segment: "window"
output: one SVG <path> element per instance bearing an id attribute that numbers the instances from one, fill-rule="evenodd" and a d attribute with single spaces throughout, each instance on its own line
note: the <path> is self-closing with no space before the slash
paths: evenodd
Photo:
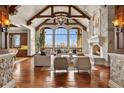
<path id="1" fill-rule="evenodd" d="M 20 34 L 12 34 L 14 35 L 10 35 L 10 47 L 12 48 L 16 48 L 20 47 L 20 38 L 21 40 Z"/>
<path id="2" fill-rule="evenodd" d="M 64 28 L 57 28 L 55 31 L 55 47 L 59 48 L 63 48 L 67 47 L 67 30 Z"/>
<path id="3" fill-rule="evenodd" d="M 49 48 L 47 47 L 53 47 L 53 30 L 49 28 L 45 29 L 44 28 L 45 34 L 45 47 Z"/>
<path id="4" fill-rule="evenodd" d="M 77 44 L 77 29 L 70 29 L 69 34 L 70 32 L 70 45 L 69 43 L 70 48 L 76 48 Z"/>
<path id="5" fill-rule="evenodd" d="M 68 48 L 72 48 L 81 50 L 82 48 L 82 34 L 81 30 L 80 30 L 77 28 L 73 28 L 68 31 L 66 28 L 60 27 L 54 30 L 50 28 L 44 28 L 44 32 L 42 33 L 41 33 L 40 37 L 44 36 L 43 37 L 43 44 L 44 48 L 56 48 L 54 49 L 58 48 L 56 49 L 65 48 L 63 49 Z"/>

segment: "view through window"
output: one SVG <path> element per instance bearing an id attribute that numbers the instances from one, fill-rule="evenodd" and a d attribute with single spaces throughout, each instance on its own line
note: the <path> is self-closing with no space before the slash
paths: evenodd
<path id="1" fill-rule="evenodd" d="M 48 28 L 48 29 L 43 30 L 45 31 L 45 47 L 49 48 L 47 47 L 53 47 L 53 30 Z"/>
<path id="2" fill-rule="evenodd" d="M 60 48 L 66 48 L 67 46 L 67 30 L 64 28 L 59 28 L 55 30 L 55 47 Z"/>
<path id="3" fill-rule="evenodd" d="M 73 28 L 68 30 L 65 28 L 61 27 L 59 28 L 58 28 L 54 30 L 50 28 L 46 28 L 44 29 L 45 33 L 45 48 L 54 48 L 52 47 L 57 48 L 69 48 L 67 47 L 72 48 L 78 48 L 79 45 L 77 45 L 79 41 L 78 38 L 79 40 L 79 36 L 83 35 L 80 33 L 78 33 L 79 29 L 77 28 Z"/>
<path id="4" fill-rule="evenodd" d="M 74 48 L 77 47 L 77 33 L 78 29 L 70 29 L 69 31 L 70 35 L 69 33 L 70 37 L 70 48 Z"/>

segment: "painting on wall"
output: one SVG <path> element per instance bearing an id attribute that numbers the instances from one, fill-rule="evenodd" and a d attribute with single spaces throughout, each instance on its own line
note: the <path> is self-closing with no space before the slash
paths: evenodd
<path id="1" fill-rule="evenodd" d="M 93 14 L 93 19 L 92 17 L 93 25 L 93 35 L 95 36 L 96 35 L 100 35 L 101 31 L 100 29 L 101 25 L 100 21 L 101 23 L 101 13 L 99 8 L 98 10 L 94 11 Z"/>

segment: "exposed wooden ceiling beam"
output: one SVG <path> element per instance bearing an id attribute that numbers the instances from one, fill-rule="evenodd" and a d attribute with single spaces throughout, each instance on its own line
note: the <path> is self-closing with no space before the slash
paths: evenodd
<path id="1" fill-rule="evenodd" d="M 83 12 L 77 7 L 72 5 L 72 7 L 80 13 L 85 17 L 89 19 L 90 21 L 90 16 L 89 16 Z"/>
<path id="2" fill-rule="evenodd" d="M 52 18 L 52 16 L 50 15 L 39 15 L 35 18 L 48 18 L 46 17 Z"/>
<path id="3" fill-rule="evenodd" d="M 49 5 L 45 7 L 39 12 L 27 21 L 27 25 L 31 25 L 31 21 L 36 18 L 38 17 L 36 16 L 38 16 L 50 7 Z"/>
<path id="4" fill-rule="evenodd" d="M 57 25 L 59 23 L 45 23 L 42 25 Z M 79 25 L 76 23 L 65 23 L 65 25 Z"/>
<path id="5" fill-rule="evenodd" d="M 84 29 L 85 32 L 87 29 L 84 25 L 77 20 L 75 19 L 71 19 L 73 20 L 78 24 Z"/>
<path id="6" fill-rule="evenodd" d="M 9 14 L 14 15 L 19 11 L 17 9 L 22 5 L 10 5 L 9 8 Z"/>
<path id="7" fill-rule="evenodd" d="M 51 23 L 46 23 L 51 19 L 48 19 L 44 20 L 41 24 L 36 27 L 36 30 L 37 32 L 39 28 L 44 25 L 57 25 L 59 23 L 56 23 L 53 19 L 53 22 Z M 87 28 L 77 20 L 75 19 L 71 19 L 74 20 L 75 23 L 71 23 L 68 21 L 65 23 L 63 24 L 68 25 L 80 25 L 84 30 L 85 32 Z"/>
<path id="8" fill-rule="evenodd" d="M 69 6 L 68 9 L 68 17 L 71 18 L 71 6 Z"/>
<path id="9" fill-rule="evenodd" d="M 53 18 L 55 13 L 54 14 L 54 10 L 55 6 L 63 6 L 64 8 L 64 6 L 68 7 L 68 13 L 66 13 L 69 18 L 74 17 L 82 18 L 86 17 L 86 18 L 90 19 L 90 17 L 84 13 L 78 8 L 76 6 L 70 5 L 49 5 L 45 7 L 40 11 L 40 12 L 35 15 L 27 21 L 27 25 L 30 25 L 32 20 L 34 20 L 36 18 L 40 18 L 49 17 Z M 39 15 L 48 9 L 49 8 L 51 8 L 51 15 Z M 72 9 L 72 7 L 81 14 L 83 15 L 71 15 Z M 57 13 L 58 13 L 58 12 L 57 11 Z"/>
<path id="10" fill-rule="evenodd" d="M 50 5 L 45 7 L 40 11 L 40 12 L 35 15 L 27 21 L 27 25 L 30 25 L 32 20 L 34 20 L 36 18 L 49 18 L 47 19 L 39 25 L 36 27 L 36 31 L 37 30 L 43 25 L 57 25 L 56 21 L 55 23 L 55 18 L 53 22 L 54 23 L 47 23 L 48 19 L 49 21 L 50 19 L 55 17 L 55 14 L 62 13 L 67 14 L 68 19 L 69 18 L 73 18 L 71 19 L 73 20 L 77 23 L 69 23 L 69 20 L 66 20 L 68 21 L 64 24 L 67 25 L 74 25 L 78 24 L 79 25 L 86 31 L 87 28 L 80 22 L 75 18 L 86 18 L 90 19 L 90 17 L 79 9 L 78 7 L 71 5 Z M 64 8 L 64 6 L 68 7 L 68 12 L 54 12 L 54 10 L 55 6 L 63 6 Z M 47 15 L 41 15 L 42 13 L 48 9 L 49 8 L 51 8 L 51 14 Z M 76 10 L 76 11 L 80 13 L 80 15 L 72 15 L 72 8 Z"/>
<path id="11" fill-rule="evenodd" d="M 52 15 L 40 15 L 36 17 L 39 18 L 48 18 L 46 17 L 52 18 Z M 70 15 L 69 19 L 70 18 L 72 17 L 79 18 L 85 18 L 81 15 Z M 67 15 L 67 17 L 68 17 L 68 16 Z"/>
<path id="12" fill-rule="evenodd" d="M 72 17 L 77 18 L 85 18 L 81 15 L 71 15 L 71 19 Z"/>
<path id="13" fill-rule="evenodd" d="M 65 23 L 65 25 L 77 25 L 77 23 Z"/>
<path id="14" fill-rule="evenodd" d="M 43 25 L 57 25 L 57 23 L 46 23 Z"/>
<path id="15" fill-rule="evenodd" d="M 38 29 L 48 21 L 51 19 L 47 19 L 45 20 L 40 24 L 36 27 L 36 31 L 38 31 Z"/>
<path id="16" fill-rule="evenodd" d="M 56 6 L 67 7 L 72 5 L 51 5 L 54 6 Z"/>
<path id="17" fill-rule="evenodd" d="M 51 16 L 53 19 L 54 15 L 54 6 L 51 5 Z"/>

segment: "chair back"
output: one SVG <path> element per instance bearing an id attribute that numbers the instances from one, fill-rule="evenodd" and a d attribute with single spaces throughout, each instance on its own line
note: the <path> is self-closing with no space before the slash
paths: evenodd
<path id="1" fill-rule="evenodd" d="M 83 57 L 79 57 L 77 61 L 76 67 L 79 69 L 81 69 L 84 70 L 82 69 L 86 70 L 91 69 L 91 67 L 90 58 L 85 56 Z"/>
<path id="2" fill-rule="evenodd" d="M 68 59 L 65 57 L 56 57 L 54 60 L 54 68 L 57 69 L 67 69 L 68 67 Z"/>

